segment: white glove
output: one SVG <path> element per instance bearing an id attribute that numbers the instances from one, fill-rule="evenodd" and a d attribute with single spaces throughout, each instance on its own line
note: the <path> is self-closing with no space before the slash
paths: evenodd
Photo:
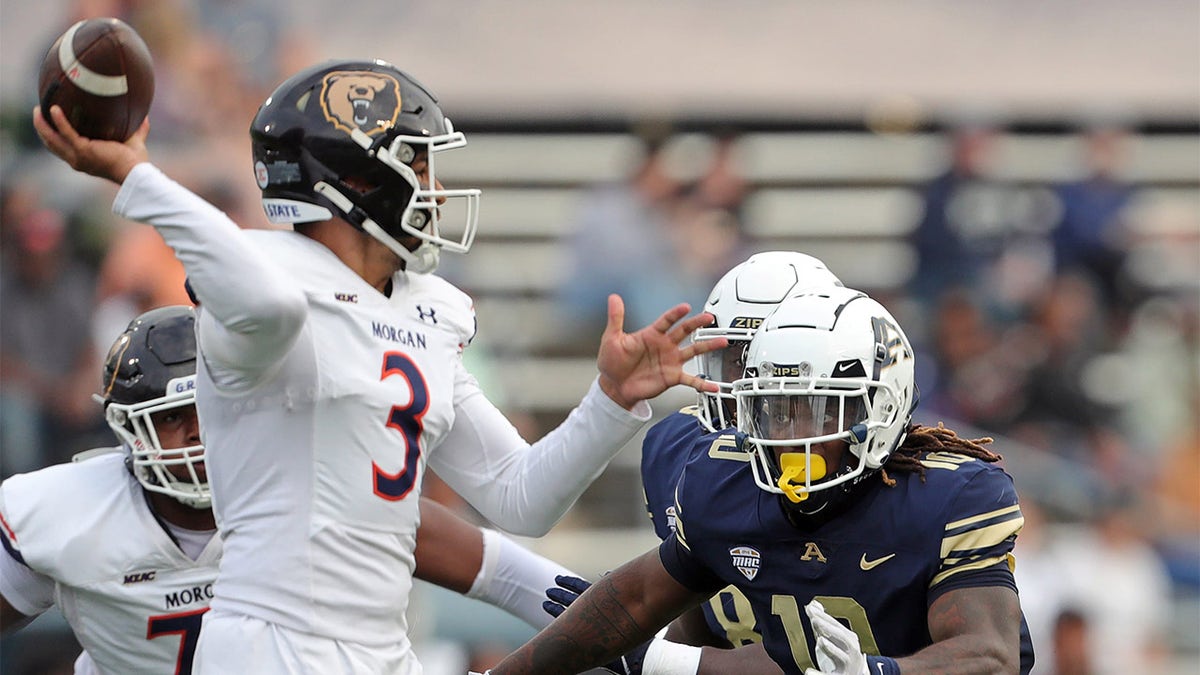
<path id="1" fill-rule="evenodd" d="M 810 668 L 805 670 L 805 675 L 869 675 L 866 655 L 862 652 L 857 634 L 829 615 L 818 601 L 814 599 L 804 607 L 811 622 L 816 640 L 815 654 L 819 670 Z"/>

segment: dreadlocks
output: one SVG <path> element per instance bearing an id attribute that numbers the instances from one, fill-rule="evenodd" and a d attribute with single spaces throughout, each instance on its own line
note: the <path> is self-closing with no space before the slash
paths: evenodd
<path id="1" fill-rule="evenodd" d="M 924 480 L 926 467 L 920 459 L 925 453 L 936 451 L 952 452 L 991 463 L 1001 460 L 1001 456 L 982 446 L 994 441 L 991 437 L 972 439 L 960 438 L 956 432 L 945 427 L 940 421 L 936 427 L 930 427 L 918 424 L 910 424 L 904 442 L 891 456 L 881 472 L 884 483 L 890 486 L 895 485 L 895 480 L 888 476 L 888 470 L 898 473 L 903 472 L 916 472 Z"/>

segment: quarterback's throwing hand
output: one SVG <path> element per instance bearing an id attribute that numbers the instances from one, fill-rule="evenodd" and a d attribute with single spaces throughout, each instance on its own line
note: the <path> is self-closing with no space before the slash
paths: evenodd
<path id="1" fill-rule="evenodd" d="M 815 598 L 804 608 L 812 624 L 816 640 L 815 654 L 819 670 L 808 668 L 804 675 L 869 675 L 866 655 L 862 652 L 857 634 L 829 615 Z"/>
<path id="2" fill-rule="evenodd" d="M 133 135 L 124 142 L 89 139 L 78 134 L 70 124 L 61 108 L 56 105 L 51 107 L 50 113 L 53 118 L 54 127 L 43 117 L 39 106 L 33 109 L 33 125 L 43 143 L 50 151 L 76 170 L 98 177 L 108 179 L 120 185 L 136 164 L 149 160 L 145 142 L 149 129 L 148 117 Z"/>
<path id="3" fill-rule="evenodd" d="M 684 372 L 684 365 L 696 355 L 725 347 L 728 341 L 721 338 L 680 346 L 696 329 L 713 323 L 712 315 L 704 313 L 685 318 L 690 308 L 686 303 L 678 305 L 666 312 L 650 325 L 633 333 L 625 333 L 623 327 L 625 310 L 621 296 L 613 294 L 608 298 L 608 322 L 601 341 L 597 363 L 600 374 L 600 387 L 613 400 L 626 409 L 632 409 L 639 401 L 655 397 L 674 385 L 683 384 L 701 391 L 717 392 L 717 385 L 698 376 Z"/>

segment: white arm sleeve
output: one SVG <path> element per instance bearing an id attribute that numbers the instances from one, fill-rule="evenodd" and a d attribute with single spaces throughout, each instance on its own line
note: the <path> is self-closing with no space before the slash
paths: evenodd
<path id="1" fill-rule="evenodd" d="M 484 561 L 472 586 L 467 593 L 467 597 L 475 598 L 502 609 L 539 629 L 548 625 L 554 618 L 541 607 L 547 599 L 546 590 L 556 586 L 555 577 L 559 575 L 580 576 L 555 562 L 524 548 L 496 531 L 483 529 Z"/>
<path id="2" fill-rule="evenodd" d="M 496 526 L 511 533 L 527 536 L 542 536 L 550 530 L 652 414 L 648 403 L 642 400 L 633 411 L 627 411 L 606 396 L 595 379 L 586 395 L 560 426 L 532 445 L 526 443 L 500 411 L 486 398 L 474 380 L 459 363 L 456 388 L 465 394 L 456 393 L 455 423 L 442 444 L 430 455 L 430 465 L 442 479 Z"/>
<path id="3" fill-rule="evenodd" d="M 266 370 L 290 349 L 306 316 L 307 302 L 302 289 L 287 280 L 282 271 L 266 263 L 249 244 L 244 232 L 222 212 L 169 178 L 150 163 L 141 163 L 129 173 L 114 201 L 113 210 L 116 214 L 154 226 L 184 266 L 191 284 L 205 312 L 215 319 L 215 325 L 202 327 L 201 338 L 205 345 L 206 359 L 234 368 L 244 367 L 253 372 Z"/>
<path id="4" fill-rule="evenodd" d="M 38 572 L 19 562 L 8 551 L 0 551 L 0 593 L 14 609 L 26 616 L 38 616 L 54 605 L 55 581 L 49 577 Z"/>

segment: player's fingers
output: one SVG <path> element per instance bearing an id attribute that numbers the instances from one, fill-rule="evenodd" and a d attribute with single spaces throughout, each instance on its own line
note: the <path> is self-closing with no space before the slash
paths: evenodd
<path id="1" fill-rule="evenodd" d="M 143 119 L 141 124 L 131 137 L 129 141 L 134 141 L 143 146 L 150 130 L 150 126 L 149 115 Z"/>
<path id="2" fill-rule="evenodd" d="M 673 337 L 672 327 L 690 311 L 690 306 L 686 303 L 680 303 L 663 313 L 652 325 L 655 330 L 667 335 L 677 343 L 683 338 L 681 337 L 677 339 Z"/>
<path id="3" fill-rule="evenodd" d="M 815 620 L 816 616 L 821 615 L 827 615 L 823 606 L 818 600 L 813 599 L 804 608 L 807 615 L 809 616 L 810 620 Z"/>
<path id="4" fill-rule="evenodd" d="M 823 637 L 817 637 L 815 645 L 815 656 L 818 666 L 822 671 L 833 672 L 837 672 L 839 662 L 835 653 L 831 651 L 831 644 Z"/>
<path id="5" fill-rule="evenodd" d="M 814 629 L 840 651 L 845 654 L 859 650 L 857 635 L 827 614 L 813 620 Z"/>
<path id="6" fill-rule="evenodd" d="M 692 388 L 699 392 L 704 392 L 715 393 L 719 391 L 719 386 L 717 383 L 698 376 L 684 373 L 681 377 L 679 383 Z"/>
<path id="7" fill-rule="evenodd" d="M 676 343 L 682 342 L 685 338 L 699 328 L 709 326 L 713 324 L 715 320 L 712 314 L 705 312 L 689 317 L 678 324 L 669 336 Z"/>
<path id="8" fill-rule="evenodd" d="M 53 105 L 50 109 L 50 113 L 56 129 L 58 133 L 68 145 L 73 147 L 79 144 L 82 138 L 70 123 L 61 107 L 57 105 Z"/>
<path id="9" fill-rule="evenodd" d="M 576 593 L 581 594 L 591 586 L 591 582 L 578 577 L 563 575 L 559 575 L 555 577 L 555 582 L 560 586 Z"/>
<path id="10" fill-rule="evenodd" d="M 696 341 L 680 349 L 681 358 L 687 360 L 701 354 L 707 353 L 728 347 L 729 343 L 727 338 L 712 338 Z"/>
<path id="11" fill-rule="evenodd" d="M 543 609 L 549 614 L 554 617 L 560 616 L 565 610 L 564 606 L 554 602 L 548 601 L 544 601 L 542 604 Z"/>
<path id="12" fill-rule="evenodd" d="M 618 294 L 610 294 L 608 297 L 608 320 L 604 334 L 607 337 L 613 334 L 619 334 L 623 332 L 624 316 L 625 312 L 623 300 Z"/>
<path id="13" fill-rule="evenodd" d="M 560 588 L 548 588 L 545 594 L 548 598 L 556 603 L 566 606 L 570 605 L 579 597 L 578 593 Z"/>

